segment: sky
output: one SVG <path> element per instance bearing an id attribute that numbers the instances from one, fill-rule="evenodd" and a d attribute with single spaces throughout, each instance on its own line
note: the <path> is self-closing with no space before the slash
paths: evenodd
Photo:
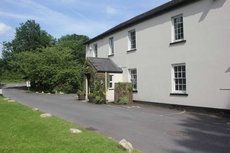
<path id="1" fill-rule="evenodd" d="M 15 29 L 20 26 L 20 23 L 24 23 L 28 20 L 35 20 L 36 23 L 40 25 L 41 29 L 52 35 L 53 37 L 58 38 L 64 35 L 69 34 L 76 34 L 90 36 L 88 37 L 92 38 L 125 21 L 138 15 L 170 1 L 171 0 L 0 0 L 0 55 L 2 48 L 2 41 L 10 41 L 14 39 Z"/>

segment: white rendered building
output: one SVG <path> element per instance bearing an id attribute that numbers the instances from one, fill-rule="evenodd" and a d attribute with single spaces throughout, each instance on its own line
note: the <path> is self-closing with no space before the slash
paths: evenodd
<path id="1" fill-rule="evenodd" d="M 132 82 L 134 87 L 133 98 L 136 101 L 178 105 L 211 108 L 230 110 L 230 14 L 230 0 L 173 0 L 160 6 L 120 24 L 86 42 L 86 57 L 105 58 L 111 59 L 118 67 L 122 69 L 122 73 L 109 73 L 110 77 L 110 82 L 107 93 L 107 99 L 113 102 L 113 90 L 115 82 Z"/>

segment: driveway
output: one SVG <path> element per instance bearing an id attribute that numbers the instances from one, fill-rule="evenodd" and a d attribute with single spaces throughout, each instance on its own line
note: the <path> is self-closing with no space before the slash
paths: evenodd
<path id="1" fill-rule="evenodd" d="M 5 97 L 9 97 L 18 101 L 21 103 L 30 107 L 38 107 L 41 111 L 46 112 L 89 129 L 118 141 L 124 138 L 128 141 L 131 142 L 134 147 L 146 153 L 223 153 L 229 153 L 230 147 L 230 119 L 222 118 L 218 117 L 192 113 L 145 105 L 135 104 L 126 106 L 106 105 L 100 105 L 79 101 L 77 99 L 76 94 L 65 95 L 31 94 L 25 93 L 19 89 L 21 85 L 15 84 L 5 85 L 3 90 L 3 94 Z"/>

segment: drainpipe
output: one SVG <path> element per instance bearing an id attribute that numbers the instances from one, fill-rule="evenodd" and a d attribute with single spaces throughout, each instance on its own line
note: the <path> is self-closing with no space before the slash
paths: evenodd
<path id="1" fill-rule="evenodd" d="M 105 91 L 107 91 L 107 72 L 105 72 Z"/>
<path id="2" fill-rule="evenodd" d="M 105 72 L 105 93 L 107 93 L 107 76 L 107 72 Z M 107 94 L 106 95 L 106 100 L 107 98 Z"/>

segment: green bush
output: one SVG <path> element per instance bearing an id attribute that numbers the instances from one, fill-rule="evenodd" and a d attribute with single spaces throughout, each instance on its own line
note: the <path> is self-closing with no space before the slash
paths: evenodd
<path id="1" fill-rule="evenodd" d="M 93 93 L 89 93 L 91 94 L 88 94 L 88 98 L 95 98 L 97 96 Z"/>
<path id="2" fill-rule="evenodd" d="M 59 84 L 61 85 L 57 85 L 55 88 L 55 91 L 60 92 L 60 91 L 66 93 L 71 93 L 73 89 L 73 86 L 72 85 L 64 84 Z"/>
<path id="3" fill-rule="evenodd" d="M 127 104 L 128 102 L 128 98 L 126 97 L 120 97 L 119 100 L 119 104 Z"/>

